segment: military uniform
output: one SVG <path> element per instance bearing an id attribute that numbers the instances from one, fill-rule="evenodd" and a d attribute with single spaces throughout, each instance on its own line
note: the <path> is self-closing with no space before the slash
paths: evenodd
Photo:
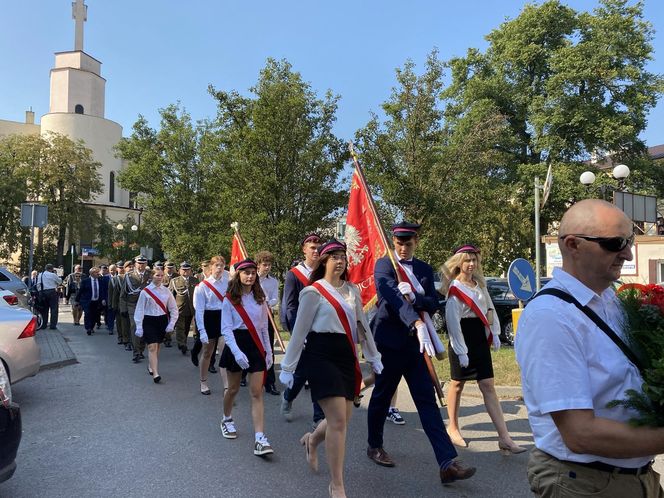
<path id="1" fill-rule="evenodd" d="M 128 311 L 127 300 L 127 296 L 125 288 L 125 281 L 126 273 L 116 277 L 118 286 L 117 295 L 117 299 L 119 315 L 117 320 L 118 336 L 121 341 L 125 346 L 125 350 L 129 351 L 133 349 L 131 338 L 131 325 Z M 128 271 L 132 264 L 131 262 L 126 262 L 123 266 L 128 273 Z"/>
<path id="2" fill-rule="evenodd" d="M 136 267 L 135 269 L 125 275 L 123 291 L 127 304 L 127 310 L 130 322 L 130 329 L 134 352 L 133 362 L 138 362 L 143 356 L 143 352 L 145 348 L 145 344 L 142 338 L 136 337 L 136 324 L 134 319 L 134 315 L 137 301 L 141 291 L 151 283 L 151 272 L 146 268 L 141 274 Z M 147 262 L 145 257 L 140 256 L 135 259 L 136 263 Z"/>
<path id="3" fill-rule="evenodd" d="M 197 277 L 180 275 L 172 279 L 169 284 L 169 289 L 174 295 L 179 314 L 175 327 L 176 340 L 179 348 L 184 355 L 188 352 L 187 344 L 187 339 L 194 316 L 193 294 L 195 288 L 199 282 Z M 180 268 L 186 268 L 187 263 L 183 262 Z"/>
<path id="4" fill-rule="evenodd" d="M 176 264 L 168 261 L 163 263 L 161 267 L 163 269 L 164 273 L 162 284 L 165 288 L 169 288 L 170 282 L 178 276 L 174 269 Z M 172 345 L 173 332 L 169 332 L 165 334 L 164 342 L 164 346 L 169 348 L 173 346 Z"/>
<path id="5" fill-rule="evenodd" d="M 117 326 L 118 344 L 123 344 L 122 332 L 121 331 L 122 326 L 120 323 L 119 296 L 120 292 L 120 274 L 112 275 L 111 274 L 108 285 L 108 301 L 107 305 L 109 310 L 112 310 L 115 319 L 114 322 Z M 115 265 L 119 267 L 123 265 L 123 262 L 119 262 Z"/>

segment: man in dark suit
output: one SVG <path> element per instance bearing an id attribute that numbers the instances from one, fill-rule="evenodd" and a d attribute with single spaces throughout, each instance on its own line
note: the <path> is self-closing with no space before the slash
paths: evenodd
<path id="1" fill-rule="evenodd" d="M 475 468 L 462 466 L 455 460 L 457 453 L 447 434 L 435 397 L 433 384 L 428 372 L 423 354 L 433 351 L 431 340 L 425 324 L 418 313 L 422 311 L 432 313 L 436 311 L 438 304 L 434 283 L 433 269 L 426 263 L 413 257 L 418 241 L 420 225 L 403 222 L 392 227 L 395 257 L 405 269 L 403 275 L 419 282 L 422 292 L 416 290 L 398 274 L 387 255 L 376 262 L 374 273 L 378 301 L 376 314 L 372 322 L 372 330 L 385 369 L 377 376 L 368 409 L 368 457 L 380 466 L 393 467 L 394 463 L 383 447 L 383 430 L 391 399 L 402 377 L 406 380 L 425 432 L 430 441 L 440 468 L 440 479 L 444 484 L 471 477 L 475 472 Z"/>
<path id="2" fill-rule="evenodd" d="M 77 296 L 76 301 L 79 302 L 84 312 L 84 324 L 87 335 L 92 335 L 94 331 L 94 325 L 99 321 L 100 314 L 105 307 L 107 302 L 108 285 L 103 284 L 99 275 L 99 268 L 93 266 L 89 271 L 89 278 L 82 280 Z"/>

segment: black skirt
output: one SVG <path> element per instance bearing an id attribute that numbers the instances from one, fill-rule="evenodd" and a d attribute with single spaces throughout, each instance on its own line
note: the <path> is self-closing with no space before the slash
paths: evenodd
<path id="1" fill-rule="evenodd" d="M 461 367 L 458 356 L 454 351 L 450 344 L 448 348 L 451 374 L 451 378 L 458 381 L 473 380 L 480 380 L 494 377 L 490 348 L 486 335 L 485 326 L 479 318 L 463 318 L 460 322 L 462 332 L 468 351 L 469 363 L 468 367 Z"/>
<path id="2" fill-rule="evenodd" d="M 162 343 L 164 339 L 168 322 L 169 321 L 167 315 L 154 316 L 144 315 L 142 324 L 143 326 L 143 341 L 147 344 Z"/>
<path id="3" fill-rule="evenodd" d="M 316 402 L 322 399 L 332 397 L 342 397 L 350 401 L 354 401 L 355 383 L 355 355 L 345 334 L 335 333 L 324 333 L 310 332 L 307 336 L 306 346 L 300 359 L 305 377 L 309 383 L 312 402 Z"/>
<path id="4" fill-rule="evenodd" d="M 266 363 L 265 359 L 254 342 L 248 329 L 235 329 L 233 333 L 238 347 L 247 357 L 249 363 L 249 367 L 246 371 L 251 373 L 256 372 L 261 372 L 266 370 Z M 227 345 L 225 345 L 220 358 L 219 366 L 233 372 L 240 372 L 242 370 L 235 360 L 234 356 Z"/>
<path id="5" fill-rule="evenodd" d="M 204 310 L 204 314 L 203 318 L 204 322 L 205 330 L 209 340 L 218 339 L 221 335 L 221 310 Z"/>

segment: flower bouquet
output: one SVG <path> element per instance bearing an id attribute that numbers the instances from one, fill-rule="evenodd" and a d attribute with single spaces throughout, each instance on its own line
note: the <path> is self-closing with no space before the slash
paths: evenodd
<path id="1" fill-rule="evenodd" d="M 642 363 L 642 375 L 644 381 L 641 392 L 631 389 L 626 391 L 626 399 L 612 401 L 609 406 L 622 406 L 635 410 L 639 415 L 630 421 L 636 426 L 664 427 L 664 287 L 657 285 L 628 284 L 618 289 L 617 294 L 622 303 L 625 314 L 624 335 L 631 350 L 638 356 Z"/>

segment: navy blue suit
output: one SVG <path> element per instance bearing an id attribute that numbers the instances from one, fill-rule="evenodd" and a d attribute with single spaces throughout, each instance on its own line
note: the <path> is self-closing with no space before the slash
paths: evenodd
<path id="1" fill-rule="evenodd" d="M 421 421 L 422 426 L 432 445 L 438 464 L 442 467 L 456 457 L 457 453 L 447 434 L 440 411 L 436 403 L 434 387 L 428 372 L 413 325 L 419 318 L 418 311 L 433 313 L 438 308 L 438 300 L 434 285 L 434 276 L 431 266 L 420 260 L 412 258 L 412 270 L 425 291 L 425 295 L 417 294 L 414 303 L 407 302 L 398 289 L 398 282 L 396 274 L 389 257 L 383 257 L 376 262 L 374 274 L 378 300 L 376 314 L 371 324 L 376 344 L 382 356 L 383 372 L 376 376 L 376 381 L 368 409 L 368 443 L 371 448 L 383 448 L 383 430 L 391 399 L 402 377 L 406 380 Z"/>
<path id="2" fill-rule="evenodd" d="M 108 294 L 108 286 L 103 284 L 103 278 L 97 278 L 98 290 L 98 299 L 93 302 L 92 278 L 90 277 L 81 281 L 80 287 L 77 295 L 77 299 L 84 311 L 84 324 L 86 331 L 90 331 L 94 329 L 94 325 L 99 320 L 100 314 L 103 309 L 102 301 L 106 302 Z"/>
<path id="3" fill-rule="evenodd" d="M 285 279 L 280 312 L 280 319 L 285 328 L 290 332 L 292 332 L 296 319 L 299 305 L 299 294 L 305 286 L 292 271 L 288 271 Z M 304 364 L 300 361 L 294 373 L 293 386 L 284 390 L 284 399 L 290 402 L 294 401 L 305 384 L 306 378 L 303 373 L 303 369 L 299 366 Z M 313 419 L 315 423 L 325 418 L 324 414 L 318 403 L 313 402 Z"/>

